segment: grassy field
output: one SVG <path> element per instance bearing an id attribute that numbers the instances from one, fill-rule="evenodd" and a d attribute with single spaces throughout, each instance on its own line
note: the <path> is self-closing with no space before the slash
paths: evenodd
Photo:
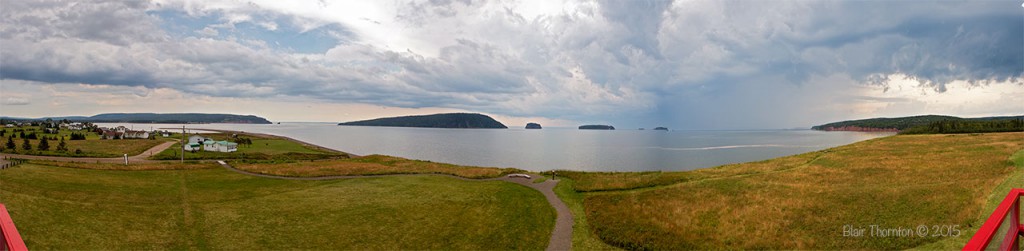
<path id="1" fill-rule="evenodd" d="M 739 164 L 678 174 L 674 173 L 575 173 L 569 176 L 577 180 L 572 191 L 561 191 L 561 197 L 583 196 L 586 219 L 592 233 L 605 242 L 629 249 L 716 249 L 724 247 L 746 249 L 903 249 L 932 243 L 938 247 L 961 247 L 994 206 L 993 197 L 1000 200 L 1008 188 L 1020 183 L 1007 184 L 1008 177 L 1021 176 L 1022 165 L 1015 165 L 1008 159 L 1024 147 L 1024 133 L 995 133 L 979 135 L 911 135 L 880 138 L 821 151 L 758 162 Z M 885 237 L 878 236 L 843 237 L 844 225 L 869 229 L 872 224 L 884 228 L 904 228 L 958 226 L 960 237 L 937 236 Z"/>
<path id="2" fill-rule="evenodd" d="M 190 160 L 217 159 L 238 159 L 261 160 L 303 160 L 347 157 L 347 154 L 339 153 L 330 151 L 320 150 L 312 146 L 307 146 L 301 143 L 283 138 L 267 137 L 263 137 L 251 135 L 241 135 L 243 137 L 252 139 L 253 145 L 239 145 L 236 152 L 228 153 L 203 151 L 189 152 L 185 152 L 185 159 Z M 180 159 L 181 148 L 177 143 L 175 145 L 150 158 L 152 159 L 163 160 L 173 160 Z M 225 140 L 236 142 L 229 134 L 221 133 L 216 133 L 212 134 L 202 134 L 203 136 L 219 140 Z"/>
<path id="3" fill-rule="evenodd" d="M 309 177 L 347 175 L 371 175 L 394 174 L 447 174 L 467 178 L 492 178 L 511 173 L 522 173 L 527 171 L 509 168 L 493 168 L 464 166 L 426 161 L 414 160 L 382 155 L 371 155 L 360 157 L 325 161 L 281 163 L 232 163 L 234 167 L 250 172 L 283 176 L 296 176 Z"/>
<path id="4" fill-rule="evenodd" d="M 158 135 L 156 140 L 142 139 L 108 140 L 101 140 L 97 134 L 93 132 L 81 131 L 74 131 L 86 134 L 86 140 L 70 140 L 71 130 L 61 130 L 56 134 L 47 134 L 35 127 L 20 127 L 18 128 L 3 128 L 5 135 L 0 140 L 0 147 L 6 144 L 8 136 L 19 134 L 14 132 L 14 129 L 21 129 L 26 131 L 26 133 L 35 132 L 38 137 L 56 137 L 58 140 L 48 140 L 49 150 L 45 151 L 40 151 L 36 148 L 41 140 L 29 140 L 33 150 L 26 150 L 22 149 L 23 140 L 15 135 L 14 142 L 17 148 L 13 151 L 4 148 L 3 152 L 20 154 L 54 156 L 81 157 L 119 157 L 126 153 L 130 156 L 141 154 L 146 150 L 167 141 Z M 61 137 L 64 137 L 68 151 L 64 152 L 55 151 Z M 76 153 L 76 150 L 81 150 L 81 153 Z"/>
<path id="5" fill-rule="evenodd" d="M 539 250 L 545 248 L 554 222 L 554 211 L 539 192 L 516 184 L 498 181 L 464 181 L 448 177 L 430 176 L 381 177 L 323 181 L 298 181 L 261 178 L 242 175 L 204 164 L 182 170 L 124 171 L 57 167 L 31 163 L 0 171 L 0 202 L 7 206 L 21 234 L 30 249 L 99 249 L 104 250 L 147 249 L 227 249 L 250 250 L 283 249 L 444 249 L 489 250 L 520 249 Z M 168 165 L 133 168 L 138 169 L 182 169 L 181 166 Z"/>

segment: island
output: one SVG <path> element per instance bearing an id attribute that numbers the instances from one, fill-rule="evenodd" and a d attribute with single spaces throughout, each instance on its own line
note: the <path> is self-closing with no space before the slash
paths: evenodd
<path id="1" fill-rule="evenodd" d="M 379 118 L 357 121 L 339 123 L 340 126 L 375 126 L 398 127 L 442 128 L 456 128 L 507 129 L 505 125 L 486 115 L 473 113 L 445 113 L 443 114 L 421 115 Z"/>
<path id="2" fill-rule="evenodd" d="M 652 130 L 655 130 L 668 131 L 669 129 L 665 127 L 656 127 Z"/>
<path id="3" fill-rule="evenodd" d="M 92 116 L 74 116 L 52 117 L 37 118 L 33 119 L 29 118 L 20 118 L 2 117 L 2 119 L 16 121 L 40 121 L 48 119 L 58 121 L 65 120 L 79 122 L 104 123 L 154 123 L 177 124 L 202 123 L 224 123 L 247 124 L 273 124 L 264 118 L 253 115 L 219 114 L 193 113 L 105 113 Z"/>
<path id="4" fill-rule="evenodd" d="M 542 129 L 542 126 L 540 124 L 531 122 L 526 124 L 525 129 Z"/>
<path id="5" fill-rule="evenodd" d="M 582 125 L 578 127 L 578 129 L 583 130 L 614 130 L 616 129 L 612 126 L 608 125 Z"/>

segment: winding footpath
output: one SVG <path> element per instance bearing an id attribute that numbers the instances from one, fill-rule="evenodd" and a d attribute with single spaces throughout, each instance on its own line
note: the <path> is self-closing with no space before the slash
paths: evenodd
<path id="1" fill-rule="evenodd" d="M 217 161 L 221 166 L 228 170 L 241 174 L 265 178 L 293 180 L 326 180 L 343 179 L 366 178 L 396 176 L 441 176 L 453 178 L 466 181 L 504 181 L 519 184 L 531 188 L 540 192 L 544 195 L 548 202 L 556 211 L 556 217 L 554 230 L 553 230 L 546 250 L 571 250 L 572 246 L 572 237 L 573 217 L 567 206 L 557 196 L 553 191 L 554 187 L 558 184 L 558 180 L 547 180 L 542 182 L 534 183 L 535 175 L 530 178 L 520 178 L 504 177 L 484 179 L 471 179 L 457 176 L 442 174 L 402 174 L 380 175 L 353 175 L 331 176 L 305 177 L 280 176 L 256 173 L 246 171 L 235 168 L 223 161 Z"/>

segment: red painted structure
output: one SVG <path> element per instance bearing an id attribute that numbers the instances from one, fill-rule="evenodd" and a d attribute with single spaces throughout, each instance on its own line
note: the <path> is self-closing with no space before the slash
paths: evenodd
<path id="1" fill-rule="evenodd" d="M 0 204 L 0 234 L 2 234 L 0 241 L 0 250 L 7 251 L 7 250 L 14 251 L 21 251 L 28 250 L 16 228 L 6 208 L 3 204 Z"/>
<path id="2" fill-rule="evenodd" d="M 1020 199 L 1024 194 L 1024 189 L 1016 188 L 1011 190 L 1007 196 L 979 229 L 965 246 L 962 250 L 1020 250 L 1020 237 L 1024 232 L 1024 228 L 1021 224 L 1020 211 Z"/>

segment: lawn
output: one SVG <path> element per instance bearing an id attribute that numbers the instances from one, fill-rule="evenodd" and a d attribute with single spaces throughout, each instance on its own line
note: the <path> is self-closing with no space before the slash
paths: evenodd
<path id="1" fill-rule="evenodd" d="M 5 148 L 2 152 L 20 154 L 54 156 L 81 157 L 119 157 L 126 153 L 130 156 L 141 154 L 146 150 L 167 141 L 158 135 L 156 140 L 142 139 L 101 140 L 97 134 L 93 132 L 81 131 L 74 131 L 86 134 L 86 140 L 70 140 L 70 130 L 60 130 L 58 134 L 47 134 L 35 127 L 20 127 L 27 132 L 25 133 L 34 132 L 40 137 L 56 137 L 58 140 L 48 140 L 49 150 L 44 151 L 40 151 L 36 148 L 41 140 L 35 139 L 29 140 L 32 150 L 26 150 L 22 149 L 23 140 L 16 135 L 13 140 L 16 145 L 15 152 Z M 12 131 L 16 128 L 4 128 L 5 134 L 0 140 L 0 147 L 6 144 L 8 136 L 19 134 Z M 68 151 L 64 152 L 55 151 L 61 137 L 64 137 Z M 76 150 L 82 151 L 76 154 Z"/>
<path id="2" fill-rule="evenodd" d="M 560 193 L 564 201 L 570 195 L 582 196 L 590 233 L 607 243 L 629 249 L 716 249 L 724 247 L 743 249 L 903 249 L 938 242 L 937 247 L 960 247 L 991 211 L 993 196 L 1001 199 L 1007 189 L 1006 178 L 1020 176 L 1022 160 L 1015 166 L 1009 157 L 1024 148 L 1024 133 L 992 133 L 980 135 L 904 135 L 880 138 L 825 150 L 764 161 L 732 165 L 677 174 L 640 173 L 636 174 L 594 173 L 577 173 L 569 176 L 585 182 L 575 184 L 576 189 Z M 843 237 L 844 224 L 860 229 L 876 225 L 883 228 L 958 227 L 961 237 L 935 235 L 900 237 Z M 626 176 L 623 182 L 603 182 Z"/>
<path id="3" fill-rule="evenodd" d="M 300 160 L 334 158 L 343 158 L 348 156 L 347 154 L 331 151 L 318 149 L 314 146 L 309 146 L 302 143 L 283 138 L 269 137 L 262 137 L 251 135 L 243 135 L 239 137 L 250 138 L 254 144 L 248 145 L 239 145 L 236 152 L 227 153 L 202 151 L 190 152 L 185 152 L 185 159 L 190 160 L 215 159 L 237 159 L 260 160 Z M 150 158 L 152 159 L 163 160 L 173 160 L 180 159 L 181 149 L 178 143 Z M 224 140 L 238 142 L 228 134 L 220 133 L 213 134 L 203 134 L 203 136 L 219 140 Z"/>
<path id="4" fill-rule="evenodd" d="M 31 163 L 0 171 L 0 202 L 6 205 L 23 238 L 31 249 L 123 250 L 128 249 L 237 249 L 241 250 L 292 249 L 342 249 L 355 250 L 378 249 L 432 249 L 491 250 L 522 249 L 539 250 L 546 247 L 554 222 L 554 211 L 539 192 L 520 185 L 499 181 L 469 181 L 437 176 L 400 176 L 321 181 L 278 180 L 241 175 L 205 164 L 183 170 L 127 171 L 56 167 Z M 161 169 L 160 165 L 133 169 Z M 182 166 L 165 166 L 170 169 L 182 169 Z"/>
<path id="5" fill-rule="evenodd" d="M 276 163 L 248 163 L 244 162 L 238 163 L 232 163 L 234 167 L 250 172 L 283 176 L 299 176 L 306 177 L 352 175 L 412 174 L 445 174 L 468 178 L 492 178 L 511 173 L 522 173 L 527 171 L 509 168 L 495 168 L 464 166 L 426 161 L 414 160 L 382 155 L 371 155 L 355 158 L 308 162 Z"/>

